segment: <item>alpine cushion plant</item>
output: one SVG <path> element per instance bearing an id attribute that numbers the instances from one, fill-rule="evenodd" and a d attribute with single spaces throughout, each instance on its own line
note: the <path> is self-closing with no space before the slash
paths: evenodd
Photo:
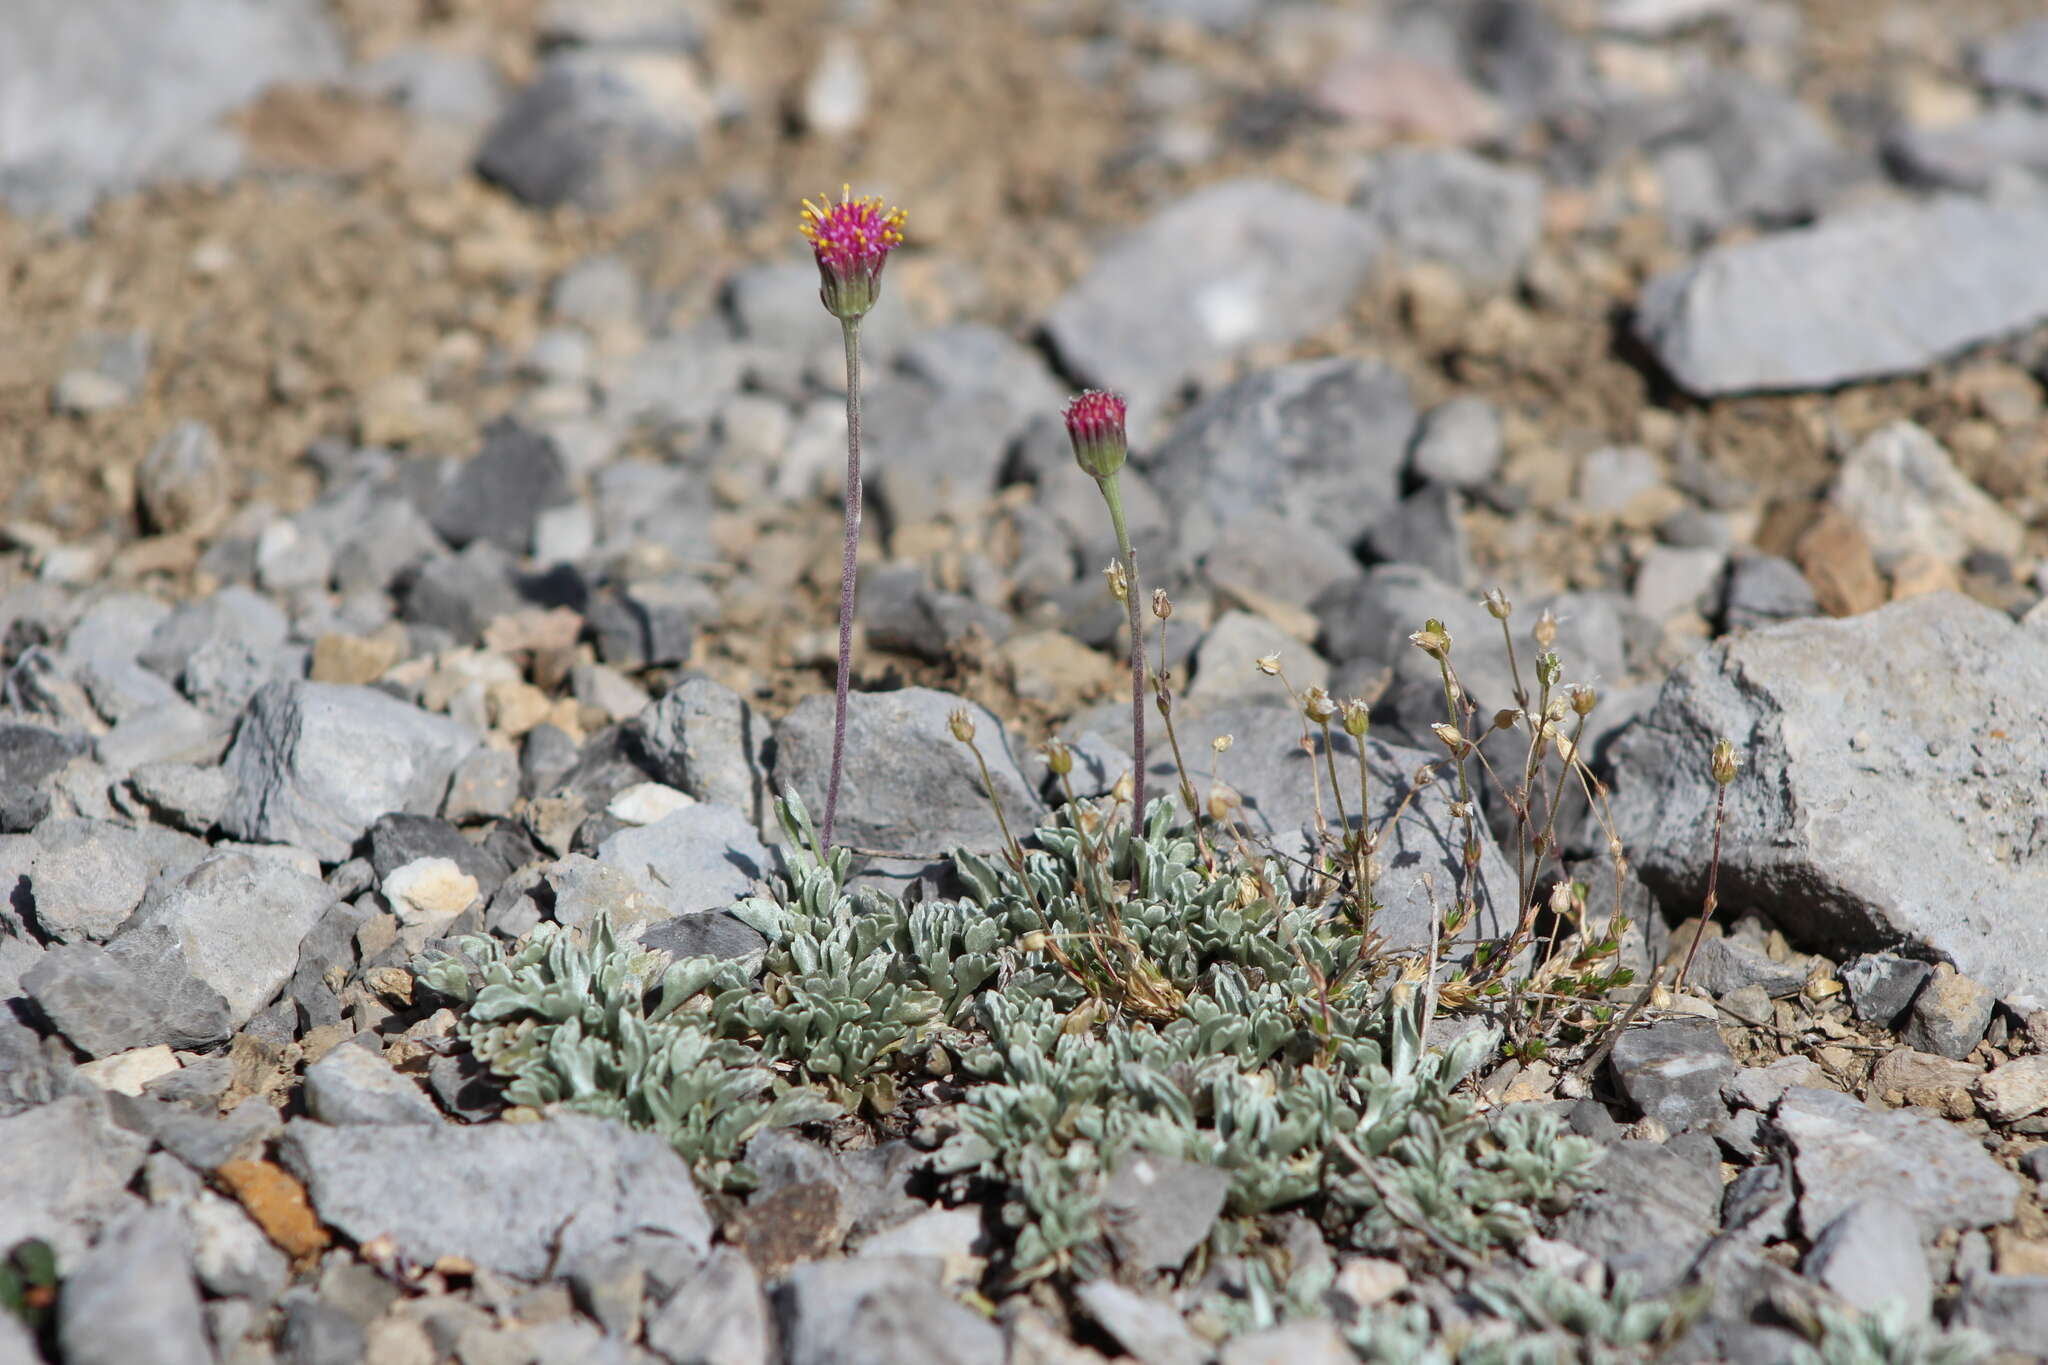
<path id="1" fill-rule="evenodd" d="M 1119 474 L 1127 456 L 1126 405 L 1122 397 L 1109 391 L 1088 390 L 1069 401 L 1063 416 L 1078 465 L 1096 481 L 1107 506 L 1116 536 L 1122 563 L 1120 595 L 1126 605 L 1129 622 L 1132 684 L 1133 744 L 1132 839 L 1141 837 L 1145 808 L 1145 752 L 1143 636 L 1140 623 L 1137 566 L 1121 497 Z M 1113 573 L 1112 586 L 1119 581 Z"/>
<path id="2" fill-rule="evenodd" d="M 844 527 L 833 741 L 822 833 L 826 846 L 831 840 L 842 776 L 862 502 L 860 463 L 860 373 L 859 322 L 879 299 L 881 274 L 891 251 L 903 241 L 904 211 L 892 207 L 885 210 L 879 197 L 854 198 L 845 184 L 838 203 L 821 193 L 819 205 L 805 199 L 799 230 L 813 248 L 821 279 L 820 298 L 827 311 L 841 322 L 846 362 L 848 455 L 844 493 Z"/>

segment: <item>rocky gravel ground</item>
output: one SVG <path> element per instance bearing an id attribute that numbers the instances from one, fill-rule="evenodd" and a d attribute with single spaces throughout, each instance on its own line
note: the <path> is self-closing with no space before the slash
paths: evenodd
<path id="1" fill-rule="evenodd" d="M 1148 0 L 1126 4 L 642 0 L 27 0 L 0 50 L 0 1064 L 0 1362 L 1040 1362 L 1604 1359 L 1922 1361 L 2048 1356 L 2048 21 L 2023 0 L 1877 6 L 1820 0 Z M 1561 807 L 1559 864 L 1634 919 L 1606 1029 L 1483 1056 L 1458 1092 L 1495 1134 L 1538 1119 L 1592 1145 L 1574 1184 L 1476 1253 L 1416 1221 L 1376 1242 L 1284 1205 L 1244 1213 L 1212 1162 L 1159 1158 L 1098 1172 L 1106 1253 L 1024 1277 L 1014 1204 L 945 1166 L 987 1030 L 922 1036 L 881 1085 L 744 1134 L 744 1181 L 638 1125 L 510 1088 L 450 961 L 489 981 L 476 943 L 623 942 L 766 983 L 784 947 L 762 896 L 801 871 L 773 798 L 822 806 L 830 739 L 846 382 L 795 204 L 846 180 L 911 212 L 865 338 L 868 522 L 840 840 L 864 850 L 862 884 L 928 902 L 960 893 L 952 849 L 993 855 L 1060 804 L 1040 744 L 1066 738 L 1080 796 L 1107 794 L 1130 767 L 1122 612 L 1100 574 L 1116 543 L 1059 415 L 1083 384 L 1129 397 L 1134 455 L 1122 478 L 1145 585 L 1170 592 L 1175 719 L 1198 802 L 1235 800 L 1262 842 L 1298 858 L 1317 820 L 1287 689 L 1253 662 L 1279 653 L 1289 683 L 1370 702 L 1377 790 L 1440 836 L 1458 816 L 1443 783 L 1401 794 L 1441 745 L 1442 677 L 1408 637 L 1441 620 L 1479 715 L 1517 703 L 1484 588 L 1504 588 L 1520 640 L 1546 610 L 1567 678 L 1598 689 L 1577 750 L 1607 787 L 1606 817 Z M 1407 835 L 1378 889 L 1389 948 L 1424 950 L 1463 860 Z M 1497 893 L 1514 886 L 1514 812 L 1489 797 L 1473 864 Z M 1595 1309 L 1499 1299 L 1491 1272 L 1572 1285 Z M 1432 1043 L 1489 1019 L 1446 995 Z M 994 792 L 949 723 L 967 706 Z M 1628 1293 L 1664 1303 L 1624 1342 Z M 1742 764 L 1724 787 L 1707 756 L 1725 738 Z"/>

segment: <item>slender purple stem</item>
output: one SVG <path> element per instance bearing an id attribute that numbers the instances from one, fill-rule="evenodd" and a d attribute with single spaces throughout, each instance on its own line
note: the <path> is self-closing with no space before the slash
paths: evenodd
<path id="1" fill-rule="evenodd" d="M 833 743 L 822 831 L 823 847 L 830 849 L 842 776 L 848 696 L 851 676 L 852 636 L 855 612 L 857 557 L 862 517 L 862 488 L 860 466 L 860 381 L 859 318 L 849 318 L 842 321 L 847 379 L 847 421 L 848 451 L 844 497 L 844 528 Z"/>

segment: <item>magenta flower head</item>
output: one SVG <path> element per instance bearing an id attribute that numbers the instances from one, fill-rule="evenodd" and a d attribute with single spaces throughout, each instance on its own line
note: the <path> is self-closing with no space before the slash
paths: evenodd
<path id="1" fill-rule="evenodd" d="M 1126 404 L 1121 396 L 1109 391 L 1089 390 L 1070 400 L 1064 411 L 1064 419 L 1077 462 L 1083 470 L 1098 480 L 1107 479 L 1118 473 L 1125 461 L 1127 453 L 1126 422 Z"/>
<path id="2" fill-rule="evenodd" d="M 904 211 L 893 207 L 885 210 L 879 197 L 852 198 L 849 186 L 843 186 L 840 202 L 834 203 L 829 194 L 821 194 L 822 205 L 804 200 L 800 231 L 813 247 L 821 277 L 821 298 L 829 313 L 845 322 L 856 321 L 872 308 L 879 296 L 880 276 L 890 252 L 903 241 Z"/>

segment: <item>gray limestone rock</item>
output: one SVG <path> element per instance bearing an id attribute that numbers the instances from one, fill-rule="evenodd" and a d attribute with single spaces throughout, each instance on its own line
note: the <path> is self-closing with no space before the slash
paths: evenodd
<path id="1" fill-rule="evenodd" d="M 683 54 L 655 50 L 601 49 L 561 50 L 544 63 L 534 81 L 513 100 L 484 142 L 477 159 L 477 170 L 530 204 L 547 206 L 571 203 L 601 210 L 622 203 L 660 173 L 686 163 L 714 109 L 694 64 Z"/>
<path id="2" fill-rule="evenodd" d="M 58 1308 L 58 1337 L 64 1360 L 88 1365 L 126 1365 L 145 1360 L 170 1365 L 211 1365 L 213 1358 L 193 1269 L 190 1235 L 183 1218 L 174 1209 L 154 1208 L 132 1212 L 107 1229 L 88 1254 L 66 1266 Z"/>
<path id="3" fill-rule="evenodd" d="M 763 812 L 763 777 L 768 726 L 736 692 L 704 676 L 684 679 L 641 713 L 632 727 L 644 751 L 646 765 L 659 780 L 702 801 L 734 807 L 757 822 Z"/>
<path id="4" fill-rule="evenodd" d="M 1611 1064 L 1626 1095 L 1647 1116 L 1661 1120 L 1673 1133 L 1706 1126 L 1726 1115 L 1721 1089 L 1734 1075 L 1735 1063 L 1713 1022 L 1702 1019 L 1678 1019 L 1624 1032 L 1611 1051 Z"/>
<path id="5" fill-rule="evenodd" d="M 1511 283 L 1542 235 L 1544 186 L 1540 176 L 1526 169 L 1499 165 L 1457 148 L 1400 147 L 1381 153 L 1370 161 L 1355 201 L 1382 233 L 1389 247 L 1406 259 L 1441 263 L 1477 289 L 1497 289 Z"/>
<path id="6" fill-rule="evenodd" d="M 1871 1312 L 1895 1301 L 1904 1304 L 1911 1320 L 1924 1320 L 1931 1310 L 1934 1288 L 1918 1229 L 1911 1215 L 1895 1203 L 1880 1197 L 1858 1200 L 1819 1231 L 1802 1264 L 1802 1271 L 1860 1310 Z"/>
<path id="7" fill-rule="evenodd" d="M 722 909 L 752 893 L 771 869 L 769 854 L 749 817 L 729 806 L 698 804 L 680 808 L 652 824 L 624 829 L 606 839 L 596 854 L 599 862 L 619 869 L 634 879 L 642 891 L 671 915 L 685 915 Z"/>
<path id="8" fill-rule="evenodd" d="M 0 833 L 17 833 L 33 829 L 51 810 L 50 781 L 70 760 L 87 750 L 85 739 L 37 725 L 0 723 Z"/>
<path id="9" fill-rule="evenodd" d="M 0 55 L 0 83 L 23 110 L 66 108 L 66 117 L 14 120 L 0 163 L 0 195 L 18 215 L 77 221 L 103 196 L 166 180 L 220 177 L 239 168 L 242 140 L 221 122 L 224 116 L 276 82 L 323 82 L 340 76 L 345 60 L 342 42 L 326 10 L 308 0 L 253 6 L 229 0 L 94 0 L 86 4 L 27 0 L 9 9 L 11 39 Z"/>
<path id="10" fill-rule="evenodd" d="M 610 1121 L 563 1113 L 543 1123 L 462 1128 L 422 1124 L 333 1127 L 303 1120 L 286 1125 L 282 1148 L 284 1162 L 305 1182 L 320 1219 L 357 1241 L 389 1233 L 402 1253 L 420 1262 L 457 1254 L 504 1274 L 539 1280 L 557 1262 L 642 1230 L 664 1233 L 692 1245 L 700 1255 L 709 1248 L 711 1224 L 684 1162 L 662 1138 Z"/>
<path id="11" fill-rule="evenodd" d="M 334 1048 L 305 1071 L 304 1090 L 307 1112 L 315 1119 L 328 1125 L 439 1123 L 440 1115 L 416 1083 L 396 1071 L 370 1047 L 346 1044 Z"/>
<path id="12" fill-rule="evenodd" d="M 1687 391 L 1704 396 L 1753 391 L 1822 388 L 1853 380 L 1917 370 L 1963 347 L 2029 326 L 2048 315 L 2048 280 L 2030 268 L 2048 226 L 2048 206 L 1990 203 L 1953 197 L 1838 216 L 1820 224 L 1709 251 L 1691 264 L 1651 279 L 1643 293 L 1635 328 L 1665 368 Z"/>
<path id="13" fill-rule="evenodd" d="M 1910 1216 L 1923 1242 L 1931 1241 L 1940 1230 L 1990 1227 L 2011 1218 L 2019 1194 L 2018 1182 L 1973 1138 L 1924 1110 L 1879 1111 L 1838 1092 L 1794 1087 L 1780 1101 L 1770 1123 L 1791 1146 L 1799 1189 L 1799 1221 L 1810 1235 L 1816 1235 L 1876 1189 Z"/>
<path id="14" fill-rule="evenodd" d="M 1398 482 L 1417 417 L 1406 380 L 1384 364 L 1342 357 L 1298 362 L 1255 373 L 1206 399 L 1190 411 L 1156 449 L 1140 452 L 1137 462 L 1163 499 L 1185 551 L 1207 549 L 1227 527 L 1254 513 L 1264 512 L 1312 526 L 1342 544 L 1354 544 L 1398 499 Z"/>
<path id="15" fill-rule="evenodd" d="M 1844 965 L 1839 974 L 1848 991 L 1853 1009 L 1859 1019 L 1890 1026 L 1903 1014 L 1934 969 L 1929 963 L 1888 953 L 1863 955 Z"/>
<path id="16" fill-rule="evenodd" d="M 1733 738 L 1744 762 L 1728 792 L 1719 888 L 1723 903 L 1749 905 L 1810 946 L 1833 953 L 1907 943 L 1942 958 L 2023 1010 L 2048 1005 L 2048 926 L 1999 909 L 2048 892 L 2048 799 L 2040 780 L 2048 754 L 2048 638 L 2027 632 L 2000 613 L 1955 595 L 1934 593 L 1849 619 L 1788 623 L 1722 641 L 1677 668 L 1649 714 L 1610 745 L 1616 826 L 1648 885 L 1667 903 L 1698 903 L 1711 857 L 1715 793 L 1707 759 L 1717 738 Z"/>
<path id="17" fill-rule="evenodd" d="M 647 1320 L 644 1333 L 649 1348 L 672 1365 L 767 1365 L 774 1340 L 774 1327 L 758 1273 L 739 1251 L 729 1246 L 717 1249 L 699 1272 L 684 1281 Z"/>
<path id="18" fill-rule="evenodd" d="M 1974 55 L 1974 66 L 1979 79 L 1986 85 L 2027 95 L 2048 102 L 2048 16 L 2021 24 L 1979 47 Z"/>
<path id="19" fill-rule="evenodd" d="M 1098 1279 L 1081 1284 L 1074 1293 L 1082 1308 L 1142 1365 L 1203 1365 L 1209 1358 L 1209 1347 L 1191 1331 L 1179 1311 L 1168 1302 L 1146 1296 L 1113 1281 Z"/>
<path id="20" fill-rule="evenodd" d="M 202 767 L 187 762 L 165 761 L 145 763 L 129 772 L 129 783 L 135 795 L 157 819 L 194 834 L 205 834 L 218 822 L 234 795 L 235 780 L 221 767 Z"/>
<path id="21" fill-rule="evenodd" d="M 84 942 L 48 951 L 22 975 L 22 988 L 42 1014 L 79 1049 L 96 1058 L 164 1042 L 176 1048 L 206 1047 L 226 1040 L 234 1028 L 233 1012 L 219 991 L 196 977 L 170 930 L 161 928 L 128 930 L 106 947 Z"/>
<path id="22" fill-rule="evenodd" d="M 237 781 L 237 793 L 220 822 L 236 838 L 292 843 L 331 863 L 343 860 L 378 817 L 393 811 L 430 815 L 439 808 L 453 769 L 477 745 L 474 733 L 452 720 L 426 713 L 376 689 L 317 683 L 272 683 L 257 692 L 224 765 Z"/>
<path id="23" fill-rule="evenodd" d="M 330 887 L 274 858 L 224 850 L 205 859 L 181 876 L 164 878 L 151 892 L 122 941 L 132 935 L 167 934 L 194 979 L 218 993 L 227 1002 L 231 1024 L 239 1028 L 276 995 L 298 964 L 301 944 L 336 897 Z"/>
<path id="24" fill-rule="evenodd" d="M 1984 985 L 1958 973 L 1947 962 L 1935 965 L 1933 972 L 1913 1000 L 1906 1023 L 1901 1031 L 1901 1040 L 1911 1048 L 1955 1059 L 1966 1058 L 1985 1032 L 1997 1000 L 1994 993 Z"/>
<path id="25" fill-rule="evenodd" d="M 1177 1270 L 1206 1238 L 1224 1204 L 1230 1182 L 1229 1173 L 1219 1167 L 1134 1152 L 1112 1173 L 1102 1189 L 1103 1208 L 1121 1264 L 1140 1270 Z"/>
<path id="26" fill-rule="evenodd" d="M 1103 251 L 1087 274 L 1054 305 L 1047 319 L 1048 330 L 1066 366 L 1087 382 L 1115 387 L 1127 395 L 1136 411 L 1138 434 L 1176 391 L 1252 345 L 1287 342 L 1309 334 L 1340 316 L 1371 274 L 1380 242 L 1364 216 L 1274 181 L 1245 178 L 1207 187 L 1177 202 Z"/>
<path id="27" fill-rule="evenodd" d="M 562 458 L 552 439 L 507 420 L 493 425 L 486 433 L 482 450 L 468 461 L 445 488 L 430 518 L 436 532 L 457 550 L 478 539 L 487 539 L 515 557 L 529 551 L 536 515 L 564 496 L 565 474 Z"/>
<path id="28" fill-rule="evenodd" d="M 794 1267 L 775 1296 L 785 1360 L 791 1365 L 1000 1365 L 1004 1358 L 1001 1330 L 941 1290 L 926 1263 L 915 1259 L 867 1258 L 810 1262 Z"/>
<path id="29" fill-rule="evenodd" d="M 0 1119 L 0 1222 L 10 1246 L 18 1239 L 34 1237 L 49 1241 L 66 1270 L 79 1259 L 103 1226 L 134 1205 L 126 1189 L 150 1149 L 150 1139 L 112 1121 L 104 1095 L 78 1092 Z"/>
<path id="30" fill-rule="evenodd" d="M 973 755 L 948 730 L 948 714 L 963 707 L 975 722 L 978 744 L 994 778 L 996 791 L 1012 830 L 1035 828 L 1044 809 L 1011 753 L 1003 725 L 992 713 L 953 695 L 924 687 L 881 693 L 857 693 L 849 698 L 844 775 L 834 839 L 841 843 L 935 855 L 959 846 L 986 853 L 1001 848 L 1001 834 Z M 822 828 L 832 735 L 833 703 L 829 694 L 804 698 L 776 729 L 775 789 L 794 787 Z"/>

